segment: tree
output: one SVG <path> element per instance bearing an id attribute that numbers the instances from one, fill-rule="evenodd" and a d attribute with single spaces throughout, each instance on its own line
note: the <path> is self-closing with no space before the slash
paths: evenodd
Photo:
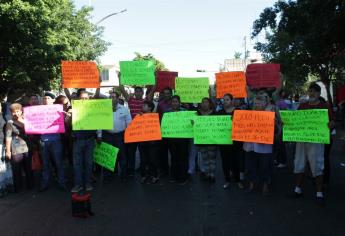
<path id="1" fill-rule="evenodd" d="M 238 52 L 235 52 L 234 55 L 234 59 L 241 59 L 241 57 L 242 53 Z"/>
<path id="2" fill-rule="evenodd" d="M 342 0 L 309 0 L 285 1 L 281 0 L 276 2 L 273 7 L 268 7 L 261 13 L 259 18 L 255 21 L 253 26 L 252 37 L 258 36 L 262 31 L 266 31 L 266 38 L 267 42 L 258 42 L 255 47 L 258 51 L 262 52 L 265 60 L 269 62 L 280 63 L 282 67 L 282 71 L 288 79 L 290 83 L 299 86 L 303 85 L 306 81 L 309 74 L 318 76 L 325 85 L 328 93 L 328 100 L 332 101 L 329 90 L 330 81 L 339 78 L 339 74 L 343 73 L 345 66 L 345 35 L 342 30 L 345 28 L 345 2 Z"/>
<path id="3" fill-rule="evenodd" d="M 141 55 L 140 53 L 136 52 L 135 53 L 136 57 L 133 59 L 134 61 L 141 60 L 150 60 L 154 61 L 155 65 L 155 70 L 158 71 L 164 71 L 169 70 L 165 67 L 164 63 L 157 59 L 150 53 L 146 55 Z"/>
<path id="4" fill-rule="evenodd" d="M 55 89 L 59 88 L 61 79 L 61 60 L 96 60 L 102 53 L 106 51 L 108 44 L 101 39 L 103 29 L 89 22 L 91 9 L 93 8 L 85 7 L 77 11 L 71 0 L 2 0 L 0 4 L 0 84 L 2 93 L 15 88 L 24 88 L 33 92 L 40 90 Z"/>

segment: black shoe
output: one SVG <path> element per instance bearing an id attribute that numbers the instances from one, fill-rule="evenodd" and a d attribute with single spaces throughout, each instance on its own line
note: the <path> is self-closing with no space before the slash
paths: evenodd
<path id="1" fill-rule="evenodd" d="M 294 191 L 288 194 L 287 195 L 288 198 L 293 199 L 298 199 L 303 197 L 303 193 L 298 193 Z"/>
<path id="2" fill-rule="evenodd" d="M 323 197 L 316 197 L 316 201 L 317 205 L 322 207 L 326 205 L 325 198 Z"/>
<path id="3" fill-rule="evenodd" d="M 68 190 L 66 186 L 64 185 L 59 185 L 58 188 L 60 191 L 67 192 Z"/>
<path id="4" fill-rule="evenodd" d="M 39 188 L 39 192 L 46 192 L 44 191 L 48 190 L 48 186 L 42 186 Z"/>

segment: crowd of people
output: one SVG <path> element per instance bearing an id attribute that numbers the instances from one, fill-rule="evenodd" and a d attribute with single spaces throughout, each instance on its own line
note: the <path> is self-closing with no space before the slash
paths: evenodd
<path id="1" fill-rule="evenodd" d="M 163 178 L 168 178 L 169 182 L 185 185 L 194 174 L 199 170 L 201 180 L 212 184 L 216 183 L 217 155 L 220 157 L 224 179 L 217 182 L 221 182 L 224 189 L 230 188 L 231 182 L 244 191 L 249 192 L 259 189 L 264 196 L 270 193 L 274 168 L 283 168 L 287 166 L 287 144 L 294 149 L 294 173 L 296 177 L 296 183 L 291 196 L 298 198 L 303 195 L 303 181 L 307 162 L 309 163 L 311 174 L 315 181 L 317 203 L 321 205 L 325 204 L 324 187 L 329 183 L 329 159 L 331 144 L 299 143 L 286 143 L 282 141 L 282 131 L 283 123 L 280 118 L 279 110 L 313 109 L 329 109 L 329 126 L 331 133 L 334 128 L 334 114 L 328 103 L 320 96 L 321 87 L 313 82 L 308 89 L 308 99 L 304 101 L 290 101 L 283 90 L 259 89 L 249 91 L 246 99 L 235 98 L 230 94 L 225 94 L 221 100 L 210 96 L 202 99 L 199 104 L 182 104 L 179 95 L 173 95 L 173 89 L 166 87 L 155 98 L 155 87 L 148 88 L 144 97 L 144 87 L 134 87 L 134 93 L 130 95 L 123 86 L 119 86 L 119 92 L 110 91 L 108 98 L 112 99 L 114 128 L 110 130 L 94 130 L 72 131 L 72 114 L 71 99 L 101 99 L 98 89 L 93 97 L 83 88 L 72 94 L 66 88 L 64 95 L 56 95 L 51 92 L 45 92 L 42 97 L 35 94 L 29 96 L 27 104 L 13 103 L 3 103 L 1 108 L 0 125 L 4 129 L 0 134 L 0 148 L 1 152 L 0 171 L 0 190 L 2 195 L 8 192 L 17 192 L 23 190 L 23 182 L 26 182 L 26 189 L 31 189 L 38 185 L 39 191 L 47 191 L 52 184 L 53 175 L 61 190 L 67 190 L 67 183 L 74 182 L 70 192 L 92 191 L 98 166 L 93 161 L 93 148 L 101 142 L 108 143 L 119 149 L 115 173 L 125 182 L 136 174 L 136 154 L 140 155 L 140 183 L 145 184 L 155 184 Z M 233 115 L 235 110 L 275 111 L 274 144 L 266 144 L 234 141 L 233 145 L 195 145 L 192 139 L 180 138 L 165 138 L 161 140 L 133 143 L 124 143 L 124 132 L 135 116 L 147 113 L 158 113 L 161 120 L 166 112 L 194 111 L 200 116 Z M 58 134 L 27 135 L 24 130 L 23 106 L 63 104 L 66 133 Z M 68 162 L 73 168 L 73 181 L 66 177 L 65 169 Z M 105 171 L 104 176 L 112 176 L 111 172 Z M 39 184 L 33 180 L 39 175 Z"/>

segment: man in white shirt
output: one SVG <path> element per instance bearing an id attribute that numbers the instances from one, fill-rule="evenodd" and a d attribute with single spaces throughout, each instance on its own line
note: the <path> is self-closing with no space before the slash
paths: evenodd
<path id="1" fill-rule="evenodd" d="M 117 161 L 119 163 L 121 171 L 120 174 L 122 181 L 125 181 L 127 177 L 127 164 L 126 151 L 124 143 L 124 134 L 125 130 L 129 124 L 132 120 L 129 110 L 125 107 L 119 103 L 119 95 L 115 92 L 110 92 L 110 98 L 112 99 L 113 107 L 113 119 L 114 125 L 112 130 L 104 130 L 98 133 L 98 140 L 102 139 L 105 142 L 114 146 L 120 149 L 119 150 Z"/>

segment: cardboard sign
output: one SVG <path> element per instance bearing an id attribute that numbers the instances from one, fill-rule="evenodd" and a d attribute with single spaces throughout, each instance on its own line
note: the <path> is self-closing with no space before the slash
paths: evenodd
<path id="1" fill-rule="evenodd" d="M 231 135 L 232 125 L 231 116 L 227 115 L 220 116 L 196 116 L 194 119 L 194 144 L 233 144 Z"/>
<path id="2" fill-rule="evenodd" d="M 87 61 L 62 61 L 61 67 L 62 71 L 63 88 L 100 88 L 100 83 L 99 72 L 97 66 L 95 62 Z"/>
<path id="3" fill-rule="evenodd" d="M 160 126 L 159 117 L 158 113 L 146 113 L 148 114 L 138 115 L 136 116 L 125 130 L 125 143 L 138 142 L 149 141 L 160 140 L 162 139 Z"/>
<path id="4" fill-rule="evenodd" d="M 121 61 L 120 64 L 120 69 L 121 73 L 120 84 L 123 85 L 154 85 L 155 83 L 155 65 L 153 61 L 146 60 L 143 60 L 139 61 Z"/>
<path id="5" fill-rule="evenodd" d="M 94 150 L 94 161 L 101 166 L 113 172 L 114 172 L 116 162 L 119 149 L 109 144 L 103 142 L 100 144 L 96 144 Z"/>
<path id="6" fill-rule="evenodd" d="M 246 86 L 246 82 L 245 73 L 240 71 L 236 72 L 226 72 L 216 73 L 216 92 L 217 98 L 222 98 L 226 94 L 230 94 L 235 98 L 245 98 L 247 97 Z"/>
<path id="7" fill-rule="evenodd" d="M 283 141 L 294 142 L 302 142 L 317 143 L 330 144 L 330 131 L 328 125 L 329 120 L 328 115 L 328 109 L 307 109 L 309 110 L 285 111 L 280 111 L 282 122 L 283 120 Z"/>
<path id="8" fill-rule="evenodd" d="M 202 98 L 207 97 L 209 97 L 209 82 L 208 78 L 187 78 L 177 77 L 175 83 L 175 90 L 176 94 L 180 96 L 181 100 L 181 102 L 188 103 L 201 103 Z"/>
<path id="9" fill-rule="evenodd" d="M 234 114 L 233 123 L 232 135 L 232 139 L 238 141 L 251 142 L 267 144 L 273 144 L 274 138 L 275 114 L 274 112 L 266 111 L 259 111 L 239 110 L 235 110 Z"/>
<path id="10" fill-rule="evenodd" d="M 113 118 L 112 99 L 98 99 L 96 100 L 72 100 L 72 130 L 113 130 Z"/>
<path id="11" fill-rule="evenodd" d="M 157 82 L 156 91 L 161 92 L 164 88 L 168 87 L 174 90 L 175 88 L 175 79 L 178 75 L 178 72 L 162 71 L 157 71 L 156 74 Z"/>
<path id="12" fill-rule="evenodd" d="M 191 120 L 196 116 L 196 112 L 194 111 L 181 111 L 177 112 L 166 112 L 163 116 L 161 125 L 162 137 L 167 138 L 192 138 L 194 137 L 193 130 L 193 126 Z"/>
<path id="13" fill-rule="evenodd" d="M 280 83 L 280 64 L 251 64 L 247 66 L 246 73 L 246 78 L 248 86 L 252 88 L 264 88 L 279 87 Z"/>
<path id="14" fill-rule="evenodd" d="M 32 106 L 24 107 L 24 124 L 26 134 L 40 134 L 61 133 L 65 132 L 64 120 L 63 105 L 56 104 L 54 105 L 44 105 Z"/>

